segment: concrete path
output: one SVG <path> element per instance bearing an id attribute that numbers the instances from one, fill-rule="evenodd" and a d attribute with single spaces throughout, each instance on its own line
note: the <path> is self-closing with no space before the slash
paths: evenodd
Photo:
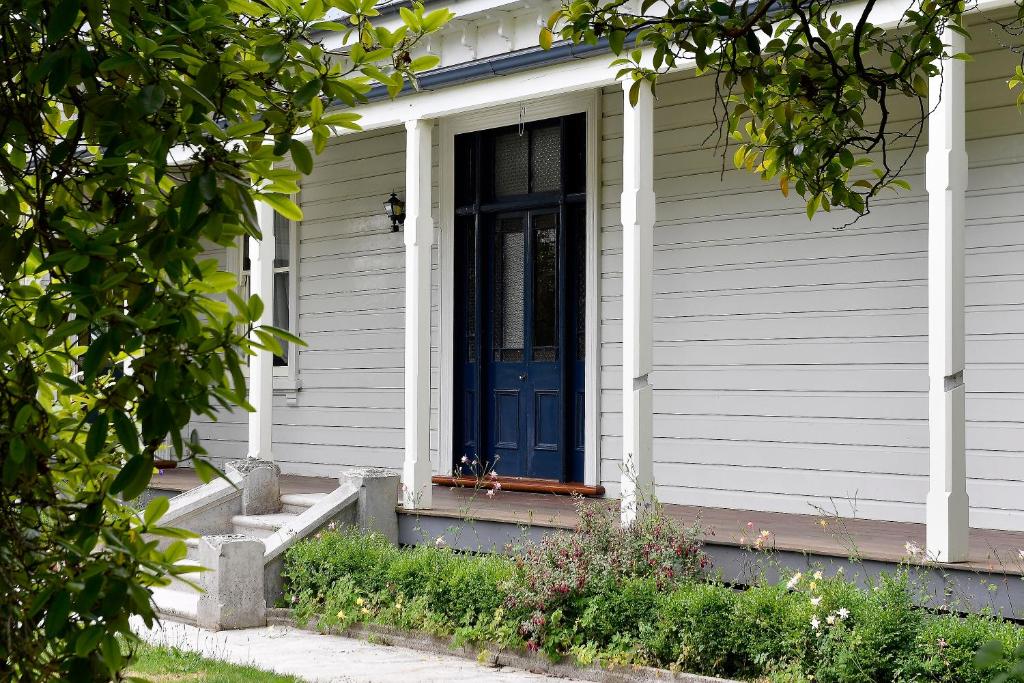
<path id="1" fill-rule="evenodd" d="M 318 634 L 281 626 L 231 631 L 209 632 L 190 625 L 167 621 L 149 630 L 139 621 L 134 624 L 135 632 L 148 642 L 198 652 L 208 657 L 296 676 L 311 682 L 350 683 L 439 683 L 486 680 L 490 683 L 518 683 L 550 681 L 550 677 L 508 668 L 495 669 L 453 656 L 435 655 L 400 647 L 377 645 L 344 637 Z"/>

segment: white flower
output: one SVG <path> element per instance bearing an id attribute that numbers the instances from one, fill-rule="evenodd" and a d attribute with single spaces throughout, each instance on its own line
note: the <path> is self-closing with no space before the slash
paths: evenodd
<path id="1" fill-rule="evenodd" d="M 844 607 L 837 610 L 836 614 L 840 619 L 844 620 L 849 617 L 850 611 Z"/>
<path id="2" fill-rule="evenodd" d="M 813 617 L 810 621 L 810 624 L 813 630 L 817 631 L 819 629 L 820 625 L 820 621 L 817 617 Z"/>
<path id="3" fill-rule="evenodd" d="M 1018 549 L 1018 558 L 1023 561 L 1024 561 L 1024 549 L 1020 549 L 1019 551 Z"/>
<path id="4" fill-rule="evenodd" d="M 436 539 L 434 544 L 436 548 L 441 548 L 445 546 L 446 544 L 444 539 L 443 536 L 440 536 Z"/>
<path id="5" fill-rule="evenodd" d="M 826 622 L 830 625 L 831 625 L 835 624 L 836 618 L 837 617 L 833 614 L 829 614 L 826 618 Z"/>
<path id="6" fill-rule="evenodd" d="M 790 578 L 787 584 L 787 588 L 791 590 L 795 589 L 799 583 L 802 577 L 802 573 L 798 572 Z"/>
<path id="7" fill-rule="evenodd" d="M 818 606 L 820 603 L 822 599 L 821 597 L 812 597 L 810 601 L 813 606 Z"/>
<path id="8" fill-rule="evenodd" d="M 914 541 L 909 541 L 904 545 L 906 553 L 912 557 L 915 557 L 922 554 L 922 550 Z"/>
<path id="9" fill-rule="evenodd" d="M 493 489 L 489 489 L 486 493 L 487 497 L 492 498 L 496 495 L 496 491 Z"/>
<path id="10" fill-rule="evenodd" d="M 822 580 L 823 576 L 821 571 L 819 570 L 813 574 L 815 580 L 818 581 Z"/>
<path id="11" fill-rule="evenodd" d="M 464 455 L 460 460 L 461 463 L 463 464 L 467 464 L 469 461 L 468 457 Z"/>

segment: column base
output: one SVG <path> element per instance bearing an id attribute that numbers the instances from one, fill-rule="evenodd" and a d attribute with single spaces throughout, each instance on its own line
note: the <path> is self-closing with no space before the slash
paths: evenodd
<path id="1" fill-rule="evenodd" d="M 928 558 L 935 561 L 952 563 L 966 561 L 968 557 L 969 543 L 969 501 L 966 492 L 949 492 L 939 491 L 929 493 L 926 500 L 926 518 L 927 522 L 926 541 L 926 553 Z"/>

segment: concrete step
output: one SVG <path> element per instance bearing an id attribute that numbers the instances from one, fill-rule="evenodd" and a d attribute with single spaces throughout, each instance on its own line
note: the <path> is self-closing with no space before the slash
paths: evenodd
<path id="1" fill-rule="evenodd" d="M 328 494 L 324 493 L 303 493 L 301 494 L 284 494 L 281 496 L 282 508 L 282 513 L 301 514 L 320 501 Z"/>
<path id="2" fill-rule="evenodd" d="M 231 518 L 235 533 L 246 535 L 261 539 L 269 537 L 286 524 L 296 519 L 298 515 L 284 512 L 275 514 L 253 515 L 237 515 Z"/>
<path id="3" fill-rule="evenodd" d="M 168 586 L 162 587 L 163 590 L 168 590 L 188 593 L 198 595 L 198 590 L 189 584 L 200 584 L 202 580 L 203 576 L 206 572 L 190 572 L 179 577 L 172 577 L 171 582 Z M 179 565 L 186 565 L 199 566 L 199 563 L 195 560 L 187 558 L 175 563 Z"/>
<path id="4" fill-rule="evenodd" d="M 199 593 L 194 591 L 188 592 L 173 589 L 169 587 L 152 588 L 153 600 L 158 615 L 162 618 L 192 624 L 196 623 Z"/>

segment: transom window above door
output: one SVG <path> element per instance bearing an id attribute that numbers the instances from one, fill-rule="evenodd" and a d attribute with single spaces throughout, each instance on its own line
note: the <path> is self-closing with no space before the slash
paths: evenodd
<path id="1" fill-rule="evenodd" d="M 474 183 L 459 182 L 455 189 L 455 204 L 460 213 L 466 213 L 475 202 L 498 203 L 525 199 L 529 196 L 549 196 L 555 203 L 563 195 L 570 200 L 582 200 L 585 192 L 585 121 L 582 115 L 561 119 L 535 122 L 491 132 L 485 145 L 456 145 L 456 165 L 459 176 L 478 178 Z"/>

